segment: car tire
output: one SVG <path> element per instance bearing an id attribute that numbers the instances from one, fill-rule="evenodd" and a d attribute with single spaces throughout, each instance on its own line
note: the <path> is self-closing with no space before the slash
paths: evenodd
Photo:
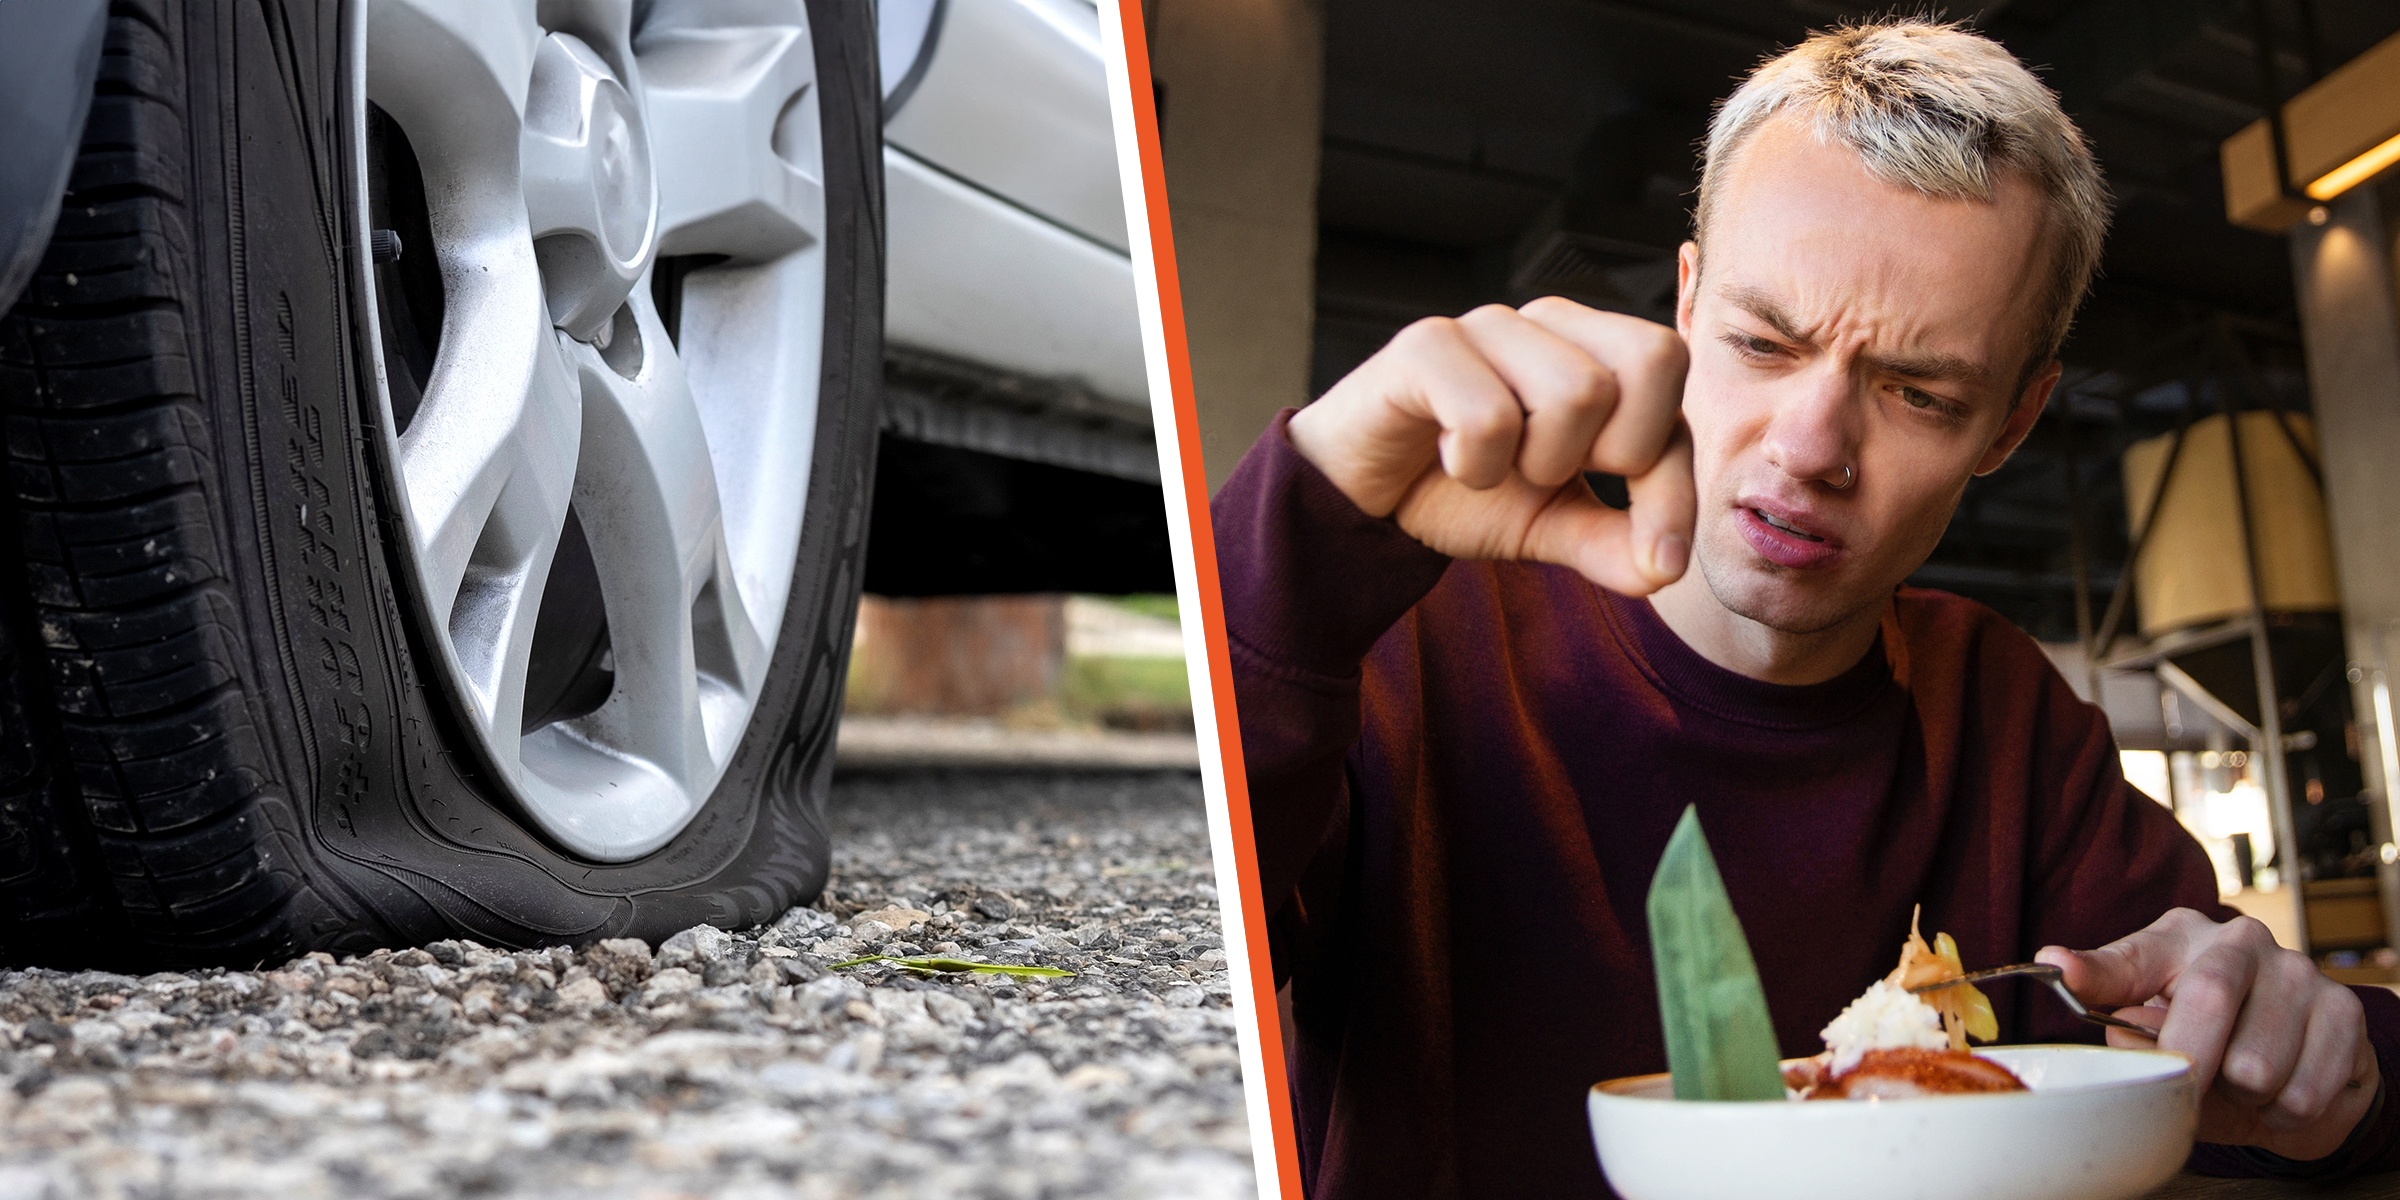
<path id="1" fill-rule="evenodd" d="M 427 603 L 388 393 L 403 388 L 392 300 L 363 201 L 362 7 L 292 3 L 224 5 L 125 0 L 113 4 L 96 96 L 55 235 L 32 286 L 0 323 L 0 411 L 6 422 L 9 475 L 0 506 L 23 551 L 0 577 L 0 954 L 15 963 L 151 966 L 272 961 L 315 948 L 346 952 L 460 936 L 504 947 L 665 935 L 701 922 L 740 927 L 814 898 L 828 869 L 824 807 L 868 523 L 880 387 L 882 235 L 878 85 L 872 7 L 834 0 L 805 3 L 823 180 L 821 361 L 789 590 L 757 663 L 745 666 L 748 709 L 672 837 L 637 853 L 583 853 L 511 786 L 443 654 L 446 629 Z M 643 275 L 661 313 L 672 316 L 677 275 L 720 260 L 693 257 Z M 631 0 L 546 0 L 542 12 L 571 9 L 629 21 Z M 586 435 L 578 498 L 607 490 Z"/>

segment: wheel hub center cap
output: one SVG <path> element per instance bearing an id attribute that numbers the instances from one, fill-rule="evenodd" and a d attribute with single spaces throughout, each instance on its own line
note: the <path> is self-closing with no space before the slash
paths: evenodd
<path id="1" fill-rule="evenodd" d="M 592 124 L 600 130 L 599 152 L 595 157 L 595 187 L 604 247 L 613 261 L 638 262 L 648 231 L 656 200 L 645 148 L 638 138 L 630 112 L 630 97 L 613 82 L 599 91 Z"/>
<path id="2" fill-rule="evenodd" d="M 654 253 L 658 198 L 650 151 L 639 108 L 625 85 L 589 45 L 569 33 L 550 33 L 539 46 L 526 102 L 526 117 L 520 149 L 520 175 L 554 322 L 586 342 L 600 337 Z"/>

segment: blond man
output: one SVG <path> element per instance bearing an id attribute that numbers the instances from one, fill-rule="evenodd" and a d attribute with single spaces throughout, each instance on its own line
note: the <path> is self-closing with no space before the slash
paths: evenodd
<path id="1" fill-rule="evenodd" d="M 2094 269 L 2108 218 L 2104 186 L 2078 132 L 2040 82 L 1995 43 L 1954 27 L 1902 21 L 1824 33 L 1758 69 L 1714 118 L 1673 329 L 1552 299 L 1415 323 L 1310 407 L 1277 420 L 1214 503 L 1252 806 L 1280 977 L 1291 982 L 1294 1098 L 1312 1196 L 1595 1195 L 1602 1183 L 1582 1126 L 1582 1092 L 1593 1080 L 1665 1069 L 1642 904 L 1651 869 L 1683 805 L 1696 802 L 1758 962 L 1784 1052 L 1813 1053 L 1819 1028 L 1891 963 L 1916 906 L 1977 965 L 2045 958 L 2090 1002 L 2137 1006 L 2208 1083 L 2196 1166 L 2220 1171 L 2326 1175 L 2400 1166 L 2400 1107 L 2383 1107 L 2382 1065 L 2400 1052 L 2400 999 L 2338 987 L 2218 903 L 2208 860 L 2165 810 L 2125 786 L 2104 716 L 2078 700 L 2026 635 L 1971 601 L 1901 585 L 1934 548 L 1969 478 L 1998 468 L 2030 430 L 2060 374 L 2057 352 Z M 2005 1041 L 2081 1038 L 2055 1002 L 1997 994 Z M 1585 470 L 1628 476 L 1631 511 L 1602 506 L 1581 481 Z"/>

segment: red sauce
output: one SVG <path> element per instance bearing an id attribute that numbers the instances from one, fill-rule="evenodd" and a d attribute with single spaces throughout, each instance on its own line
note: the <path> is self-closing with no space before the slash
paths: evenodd
<path id="1" fill-rule="evenodd" d="M 1784 1069 L 1785 1085 L 1809 1100 L 1858 1099 L 1889 1099 L 2028 1090 L 2008 1069 L 1972 1054 L 1954 1051 L 1905 1048 L 1868 1050 L 1853 1068 L 1837 1076 L 1828 1075 L 1829 1056 L 1806 1060 Z"/>

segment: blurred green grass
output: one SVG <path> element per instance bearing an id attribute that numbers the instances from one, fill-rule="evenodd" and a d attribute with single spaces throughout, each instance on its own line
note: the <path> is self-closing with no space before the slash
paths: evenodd
<path id="1" fill-rule="evenodd" d="M 1069 720 L 1140 731 L 1188 730 L 1194 727 L 1186 662 L 1180 657 L 1070 655 L 1062 680 L 1060 707 Z M 1172 593 L 1086 597 L 1144 617 L 1173 622 L 1179 620 L 1179 604 Z"/>
<path id="2" fill-rule="evenodd" d="M 1179 609 L 1177 598 L 1171 594 L 1138 594 L 1116 597 L 1094 597 L 1138 614 L 1173 621 L 1179 621 Z"/>
<path id="3" fill-rule="evenodd" d="M 1149 731 L 1191 729 L 1193 725 L 1191 699 L 1185 661 L 1179 658 L 1076 656 L 1069 658 L 1062 683 L 1061 707 L 1069 718 L 1115 728 Z"/>

